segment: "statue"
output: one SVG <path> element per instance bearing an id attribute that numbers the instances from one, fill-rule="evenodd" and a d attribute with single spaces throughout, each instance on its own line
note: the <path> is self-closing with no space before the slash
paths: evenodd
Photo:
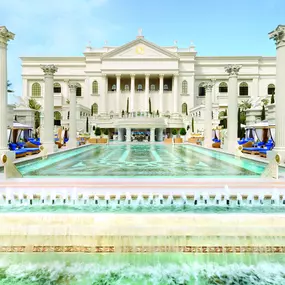
<path id="1" fill-rule="evenodd" d="M 138 36 L 140 37 L 144 36 L 142 34 L 143 31 L 141 27 L 139 30 L 138 28 Z"/>

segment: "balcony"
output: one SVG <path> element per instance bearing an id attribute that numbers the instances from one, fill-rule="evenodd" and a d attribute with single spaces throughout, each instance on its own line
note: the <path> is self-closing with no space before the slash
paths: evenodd
<path id="1" fill-rule="evenodd" d="M 59 107 L 63 105 L 63 98 L 62 93 L 54 93 L 54 105 L 55 107 Z"/>

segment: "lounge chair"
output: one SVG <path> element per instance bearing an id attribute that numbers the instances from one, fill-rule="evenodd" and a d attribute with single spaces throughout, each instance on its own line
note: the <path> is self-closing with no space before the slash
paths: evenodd
<path id="1" fill-rule="evenodd" d="M 14 150 L 16 158 L 25 157 L 27 153 L 26 149 L 22 148 L 23 149 L 18 149 Z"/>
<path id="2" fill-rule="evenodd" d="M 258 155 L 261 149 L 262 151 L 263 149 L 264 148 L 255 147 L 243 147 L 242 152 L 244 153 Z"/>
<path id="3" fill-rule="evenodd" d="M 213 142 L 212 147 L 215 148 L 220 148 L 221 146 L 221 141 L 218 139 L 214 139 L 212 140 Z"/>

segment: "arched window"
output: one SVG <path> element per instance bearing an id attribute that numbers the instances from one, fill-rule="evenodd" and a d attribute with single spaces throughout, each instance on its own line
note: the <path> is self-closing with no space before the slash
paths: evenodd
<path id="1" fill-rule="evenodd" d="M 61 93 L 61 85 L 58 83 L 54 83 L 54 93 Z"/>
<path id="2" fill-rule="evenodd" d="M 182 94 L 188 94 L 188 84 L 186 80 L 183 80 L 182 85 Z"/>
<path id="3" fill-rule="evenodd" d="M 205 87 L 203 86 L 204 84 L 204 82 L 203 82 L 199 84 L 199 96 L 205 96 Z"/>
<path id="4" fill-rule="evenodd" d="M 98 114 L 98 107 L 97 103 L 94 103 L 91 108 L 91 116 L 96 115 L 94 114 Z"/>
<path id="5" fill-rule="evenodd" d="M 275 85 L 273 84 L 269 84 L 268 87 L 268 95 L 271 95 L 275 93 Z"/>
<path id="6" fill-rule="evenodd" d="M 142 84 L 138 84 L 137 91 L 143 91 L 143 89 Z"/>
<path id="7" fill-rule="evenodd" d="M 187 115 L 187 105 L 188 104 L 184 103 L 182 105 L 182 113 Z"/>
<path id="8" fill-rule="evenodd" d="M 92 84 L 92 94 L 98 94 L 98 83 L 95 79 Z"/>
<path id="9" fill-rule="evenodd" d="M 54 114 L 54 119 L 57 120 L 61 120 L 61 113 L 59 111 L 55 111 Z"/>
<path id="10" fill-rule="evenodd" d="M 117 85 L 113 84 L 111 89 L 112 91 L 116 91 L 116 86 Z"/>
<path id="11" fill-rule="evenodd" d="M 82 89 L 80 84 L 78 83 L 77 82 L 78 87 L 76 89 L 76 96 L 80 97 L 81 95 L 82 97 Z"/>
<path id="12" fill-rule="evenodd" d="M 242 96 L 248 96 L 248 84 L 246 82 L 242 82 L 239 87 L 239 95 Z"/>
<path id="13" fill-rule="evenodd" d="M 228 93 L 228 86 L 226 82 L 221 82 L 219 85 L 219 93 Z"/>
<path id="14" fill-rule="evenodd" d="M 59 111 L 55 111 L 54 114 L 54 125 L 56 126 L 60 126 L 61 124 L 61 113 Z"/>
<path id="15" fill-rule="evenodd" d="M 124 88 L 125 91 L 129 91 L 129 85 L 127 83 Z"/>
<path id="16" fill-rule="evenodd" d="M 36 84 L 35 82 L 32 86 L 32 97 L 41 97 L 41 86 L 40 84 L 36 82 Z"/>
<path id="17" fill-rule="evenodd" d="M 156 87 L 155 88 L 155 84 L 151 84 L 150 89 L 151 91 L 155 91 Z"/>
<path id="18" fill-rule="evenodd" d="M 168 91 L 169 90 L 168 85 L 169 84 L 164 84 L 163 89 L 164 91 Z"/>

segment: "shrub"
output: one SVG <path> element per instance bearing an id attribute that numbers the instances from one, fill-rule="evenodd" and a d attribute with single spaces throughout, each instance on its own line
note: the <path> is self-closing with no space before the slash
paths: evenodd
<path id="1" fill-rule="evenodd" d="M 96 136 L 100 136 L 101 135 L 101 131 L 100 127 L 97 127 L 95 130 L 95 134 Z"/>
<path id="2" fill-rule="evenodd" d="M 177 135 L 177 129 L 172 129 L 172 135 Z"/>
<path id="3" fill-rule="evenodd" d="M 186 132 L 185 128 L 181 128 L 180 131 L 180 135 L 184 136 L 185 134 L 186 136 Z"/>
<path id="4" fill-rule="evenodd" d="M 271 104 L 274 104 L 275 102 L 274 93 L 273 91 L 271 98 Z"/>

